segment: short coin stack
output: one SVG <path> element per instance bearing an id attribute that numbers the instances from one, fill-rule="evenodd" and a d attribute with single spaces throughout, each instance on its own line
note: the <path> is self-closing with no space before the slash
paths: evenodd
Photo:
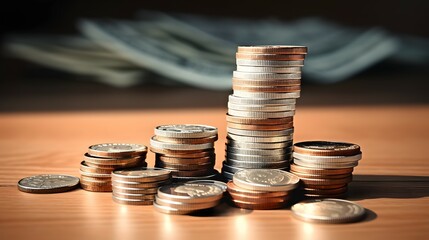
<path id="1" fill-rule="evenodd" d="M 150 139 L 151 147 L 151 151 L 156 154 L 156 158 L 155 167 L 164 168 L 170 170 L 175 181 L 187 180 L 208 179 L 216 177 L 214 169 L 215 161 L 214 143 L 218 137 L 216 127 L 201 125 L 181 124 L 183 125 L 163 125 L 155 128 L 155 135 Z"/>
<path id="2" fill-rule="evenodd" d="M 157 211 L 170 214 L 189 214 L 195 211 L 212 208 L 219 204 L 222 198 L 224 190 L 218 185 L 214 183 L 180 183 L 178 184 L 168 185 L 160 187 L 156 196 L 154 206 Z"/>
<path id="3" fill-rule="evenodd" d="M 136 167 L 142 166 L 146 168 L 147 164 L 145 161 L 147 152 L 147 147 L 139 144 L 113 143 L 105 143 L 103 144 L 98 144 L 90 146 L 87 153 L 85 153 L 84 158 L 80 165 L 80 171 L 81 177 L 80 182 L 81 186 L 84 190 L 98 192 L 108 192 L 112 191 L 111 172 L 117 169 Z"/>
<path id="4" fill-rule="evenodd" d="M 233 94 L 229 96 L 227 120 L 227 130 L 226 159 L 223 163 L 222 174 L 226 179 L 231 180 L 233 174 L 239 170 L 256 168 L 288 170 L 291 157 L 291 149 L 293 137 L 293 117 L 295 113 L 296 98 L 300 96 L 301 71 L 307 51 L 307 47 L 297 46 L 239 46 L 236 54 L 237 70 L 232 74 Z"/>
<path id="5" fill-rule="evenodd" d="M 279 209 L 290 203 L 292 191 L 298 186 L 299 181 L 298 177 L 288 172 L 276 169 L 248 169 L 246 170 L 241 170 L 234 174 L 233 181 L 227 182 L 227 190 L 231 199 L 233 204 L 241 208 L 258 210 Z"/>
<path id="6" fill-rule="evenodd" d="M 352 181 L 352 173 L 354 168 L 358 163 L 362 156 L 359 145 L 350 143 L 318 141 L 307 141 L 294 144 L 294 162 L 291 166 L 291 172 L 298 176 L 301 180 L 302 187 L 302 191 L 305 197 L 314 198 L 341 198 L 346 196 L 348 183 Z"/>
<path id="7" fill-rule="evenodd" d="M 171 172 L 165 169 L 149 168 L 133 168 L 135 169 L 118 170 L 112 172 L 112 197 L 115 202 L 130 205 L 152 205 L 157 191 L 158 187 L 171 183 Z"/>

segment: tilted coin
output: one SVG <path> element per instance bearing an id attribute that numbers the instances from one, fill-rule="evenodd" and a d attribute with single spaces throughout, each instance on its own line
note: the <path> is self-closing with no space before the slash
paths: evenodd
<path id="1" fill-rule="evenodd" d="M 240 124 L 265 125 L 270 125 L 287 124 L 291 122 L 293 122 L 293 117 L 277 118 L 248 118 L 244 117 L 232 116 L 227 114 L 226 117 L 227 122 L 231 122 Z"/>
<path id="2" fill-rule="evenodd" d="M 99 157 L 103 157 L 120 158 L 132 156 L 138 156 L 143 155 L 147 153 L 147 147 L 143 145 L 139 144 L 117 143 L 104 143 L 102 144 L 98 144 L 90 146 L 88 150 L 88 154 L 92 156 Z"/>
<path id="3" fill-rule="evenodd" d="M 235 96 L 245 98 L 265 99 L 275 100 L 276 99 L 293 99 L 301 97 L 299 92 L 285 93 L 280 93 L 260 92 L 252 92 L 235 90 L 233 92 L 234 97 Z"/>
<path id="4" fill-rule="evenodd" d="M 286 66 L 296 66 L 300 67 L 304 66 L 304 61 L 302 60 L 292 60 L 288 61 L 274 60 L 258 60 L 240 59 L 236 59 L 236 64 L 242 66 L 268 66 L 272 67 L 277 66 L 281 67 Z"/>
<path id="5" fill-rule="evenodd" d="M 276 143 L 281 142 L 290 141 L 293 139 L 293 135 L 282 136 L 278 137 L 253 137 L 236 135 L 236 134 L 227 133 L 227 137 L 235 141 L 241 142 L 256 143 Z"/>
<path id="6" fill-rule="evenodd" d="M 308 141 L 304 142 L 299 142 L 294 145 L 294 151 L 297 153 L 309 155 L 320 156 L 348 156 L 355 155 L 360 153 L 360 146 L 356 144 L 343 142 L 316 141 Z"/>
<path id="7" fill-rule="evenodd" d="M 356 221 L 364 217 L 365 213 L 365 209 L 359 205 L 355 203 L 346 200 L 334 199 L 322 199 L 320 200 L 310 200 L 298 203 L 292 206 L 291 210 L 294 216 L 301 220 L 309 222 L 334 223 L 340 223 L 351 222 Z"/>
<path id="8" fill-rule="evenodd" d="M 42 175 L 39 175 L 27 177 L 22 179 L 18 181 L 18 189 L 23 192 L 32 193 L 56 193 L 69 191 L 75 189 L 79 184 L 79 178 L 72 176 L 67 175 L 51 174 L 46 174 Z"/>
<path id="9" fill-rule="evenodd" d="M 236 58 L 239 59 L 258 60 L 277 60 L 275 61 L 282 60 L 304 60 L 305 58 L 305 54 L 267 54 L 243 53 L 237 52 L 236 54 Z"/>
<path id="10" fill-rule="evenodd" d="M 216 201 L 222 198 L 223 193 L 223 189 L 215 185 L 199 184 L 185 183 L 180 184 L 176 184 L 163 186 L 158 189 L 157 196 L 160 198 L 174 201 L 178 201 L 184 203 L 194 203 L 211 202 Z"/>
<path id="11" fill-rule="evenodd" d="M 262 112 L 252 111 L 254 112 L 248 111 L 240 111 L 232 109 L 228 109 L 228 114 L 234 116 L 252 118 L 279 118 L 292 117 L 295 115 L 295 111 L 293 110 L 289 111 L 269 112 Z"/>
<path id="12" fill-rule="evenodd" d="M 119 170 L 112 172 L 112 179 L 114 180 L 118 180 L 136 182 L 150 182 L 163 181 L 171 178 L 171 172 L 167 170 L 158 168 L 132 168 L 134 169 L 129 169 Z"/>
<path id="13" fill-rule="evenodd" d="M 238 91 L 257 92 L 277 93 L 287 93 L 300 92 L 301 90 L 301 86 L 298 85 L 294 86 L 247 86 L 237 85 L 233 85 L 232 89 Z"/>
<path id="14" fill-rule="evenodd" d="M 264 137 L 269 137 L 274 136 L 272 137 L 281 136 L 290 135 L 294 133 L 294 128 L 291 128 L 283 130 L 244 130 L 240 129 L 230 128 L 227 127 L 227 131 L 228 133 L 242 136 Z"/>
<path id="15" fill-rule="evenodd" d="M 245 66 L 239 66 L 241 65 L 237 66 L 237 71 L 242 72 L 246 72 L 265 73 L 300 73 L 301 71 L 301 67 L 265 67 Z"/>
<path id="16" fill-rule="evenodd" d="M 295 106 L 294 104 L 292 105 L 245 105 L 230 103 L 228 103 L 228 108 L 240 111 L 247 111 L 266 112 L 273 112 L 288 111 L 295 110 Z"/>
<path id="17" fill-rule="evenodd" d="M 265 87 L 286 86 L 293 86 L 300 85 L 301 83 L 301 79 L 271 79 L 267 80 L 255 79 L 232 78 L 232 82 L 233 86 L 246 86 L 261 87 Z"/>
<path id="18" fill-rule="evenodd" d="M 237 52 L 244 53 L 262 53 L 281 54 L 306 54 L 308 50 L 307 47 L 303 46 L 283 45 L 262 45 L 260 46 L 238 46 Z"/>
<path id="19" fill-rule="evenodd" d="M 301 78 L 301 74 L 299 73 L 252 73 L 235 71 L 233 72 L 233 76 L 234 78 L 245 79 L 299 79 Z"/>
<path id="20" fill-rule="evenodd" d="M 210 149 L 214 147 L 214 143 L 193 144 L 189 144 L 171 143 L 161 142 L 156 140 L 152 137 L 150 140 L 150 144 L 152 148 L 153 147 L 157 149 L 161 149 L 178 150 L 199 150 Z"/>
<path id="21" fill-rule="evenodd" d="M 288 191 L 296 188 L 300 180 L 297 176 L 288 172 L 280 170 L 274 169 L 249 169 L 240 171 L 234 174 L 233 180 L 234 184 L 245 189 L 265 191 Z"/>
<path id="22" fill-rule="evenodd" d="M 295 105 L 296 103 L 296 99 L 271 99 L 251 98 L 246 98 L 240 97 L 233 95 L 229 95 L 228 101 L 231 103 L 235 104 L 248 105 Z"/>
<path id="23" fill-rule="evenodd" d="M 218 129 L 215 127 L 205 125 L 189 124 L 178 124 L 176 125 L 165 125 L 157 126 L 155 129 L 155 135 L 164 137 L 181 138 L 198 138 L 211 137 L 217 135 Z"/>
<path id="24" fill-rule="evenodd" d="M 213 184 L 219 187 L 225 192 L 227 189 L 227 185 L 223 182 L 215 180 L 191 180 L 193 181 L 189 181 L 186 183 L 195 184 L 204 184 L 213 185 Z"/>

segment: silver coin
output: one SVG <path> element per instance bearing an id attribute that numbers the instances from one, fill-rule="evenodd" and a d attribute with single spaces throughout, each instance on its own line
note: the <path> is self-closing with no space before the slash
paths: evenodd
<path id="1" fill-rule="evenodd" d="M 234 88 L 234 86 L 249 87 L 275 87 L 280 86 L 278 87 L 291 86 L 297 86 L 301 85 L 301 79 L 271 79 L 267 80 L 253 79 L 248 79 L 232 78 L 232 84 Z"/>
<path id="2" fill-rule="evenodd" d="M 180 150 L 199 150 L 210 149 L 214 147 L 214 143 L 194 144 L 188 144 L 172 143 L 168 143 L 155 140 L 154 136 L 150 139 L 150 143 L 151 147 L 158 149 Z"/>
<path id="3" fill-rule="evenodd" d="M 250 98 L 246 98 L 240 97 L 233 95 L 229 95 L 228 102 L 233 104 L 250 105 L 295 105 L 296 103 L 296 99 L 266 99 Z"/>
<path id="4" fill-rule="evenodd" d="M 243 136 L 263 137 L 275 137 L 288 135 L 292 135 L 294 132 L 294 128 L 290 128 L 285 130 L 246 130 L 238 129 L 227 127 L 227 132 L 233 134 Z"/>
<path id="5" fill-rule="evenodd" d="M 301 77 L 301 73 L 251 73 L 245 72 L 233 71 L 233 76 L 234 78 L 245 79 L 290 79 L 300 79 Z"/>
<path id="6" fill-rule="evenodd" d="M 235 90 L 233 92 L 233 96 L 245 98 L 264 99 L 271 99 L 269 100 L 278 99 L 295 99 L 300 97 L 300 92 L 284 93 L 280 93 L 260 92 L 252 92 Z"/>
<path id="7" fill-rule="evenodd" d="M 235 147 L 235 148 L 254 149 L 270 149 L 287 148 L 292 146 L 292 141 L 288 141 L 272 143 L 252 143 L 236 141 L 232 139 L 227 138 L 227 142 L 228 146 Z"/>
<path id="8" fill-rule="evenodd" d="M 287 161 L 266 162 L 258 162 L 242 161 L 226 158 L 226 163 L 231 166 L 240 168 L 249 169 L 257 169 L 262 168 L 273 169 L 288 168 L 289 166 L 289 162 Z"/>
<path id="9" fill-rule="evenodd" d="M 239 161 L 258 162 L 266 162 L 287 161 L 291 158 L 291 154 L 277 155 L 279 154 L 273 155 L 261 155 L 251 154 L 253 155 L 238 154 L 227 152 L 226 153 L 226 157 L 229 159 L 233 159 Z"/>
<path id="10" fill-rule="evenodd" d="M 300 67 L 304 66 L 304 62 L 303 60 L 297 61 L 290 61 L 270 60 L 256 60 L 240 59 L 236 59 L 236 64 L 242 66 L 269 66 L 271 67 L 278 66 L 282 67 L 287 66 L 296 66 Z"/>
<path id="11" fill-rule="evenodd" d="M 231 139 L 239 142 L 258 143 L 275 143 L 289 141 L 293 140 L 293 135 L 282 136 L 278 137 L 253 137 L 236 135 L 236 134 L 227 133 L 227 137 Z"/>
<path id="12" fill-rule="evenodd" d="M 310 200 L 298 203 L 292 206 L 291 210 L 294 216 L 301 220 L 309 222 L 330 223 L 343 223 L 357 221 L 364 217 L 365 213 L 365 209 L 359 205 L 350 201 L 338 199 L 331 199 L 326 199 Z"/>
<path id="13" fill-rule="evenodd" d="M 292 148 L 291 147 L 287 148 L 269 149 L 251 149 L 241 148 L 237 148 L 230 146 L 226 145 L 226 152 L 234 154 L 253 155 L 263 156 L 280 155 L 284 155 L 292 152 Z"/>
<path id="14" fill-rule="evenodd" d="M 18 183 L 18 190 L 29 193 L 56 193 L 69 191 L 75 189 L 79 184 L 79 178 L 72 176 L 67 175 L 47 174 L 39 175 L 28 177 L 21 179 Z"/>
<path id="15" fill-rule="evenodd" d="M 291 117 L 295 115 L 295 111 L 291 111 L 271 112 L 259 112 L 253 111 L 255 112 L 245 111 L 240 111 L 232 109 L 228 109 L 228 114 L 232 116 L 242 117 L 251 118 L 280 118 Z"/>
<path id="16" fill-rule="evenodd" d="M 159 188 L 157 195 L 159 198 L 176 201 L 180 201 L 182 203 L 199 203 L 216 201 L 222 198 L 223 193 L 223 189 L 215 185 L 197 184 L 183 183 L 178 184 L 166 185 Z"/>
<path id="17" fill-rule="evenodd" d="M 88 152 L 91 156 L 102 157 L 128 156 L 129 155 L 141 155 L 147 153 L 147 147 L 144 145 L 139 144 L 117 143 L 101 143 L 103 144 L 98 144 L 90 146 L 88 150 Z"/>
<path id="18" fill-rule="evenodd" d="M 223 189 L 224 193 L 227 189 L 227 185 L 223 182 L 214 180 L 192 180 L 194 181 L 189 181 L 186 183 L 195 184 L 206 184 L 210 185 L 213 184 Z"/>
<path id="19" fill-rule="evenodd" d="M 362 154 L 360 154 L 349 156 L 315 156 L 304 154 L 302 154 L 294 152 L 294 158 L 300 159 L 301 160 L 312 161 L 320 163 L 353 163 L 362 159 Z"/>
<path id="20" fill-rule="evenodd" d="M 91 177 L 100 178 L 110 178 L 111 176 L 111 174 L 102 174 L 98 173 L 86 172 L 80 170 L 80 174 L 83 176 Z"/>
<path id="21" fill-rule="evenodd" d="M 310 161 L 306 161 L 294 158 L 293 161 L 296 164 L 305 167 L 321 169 L 335 169 L 346 168 L 350 168 L 358 166 L 358 162 L 350 163 L 325 163 L 327 164 L 321 163 L 317 163 Z"/>
<path id="22" fill-rule="evenodd" d="M 232 173 L 234 173 L 241 170 L 248 169 L 248 167 L 247 166 L 243 167 L 233 166 L 234 165 L 229 165 L 227 161 L 223 161 L 222 166 L 222 171 L 226 171 Z M 283 167 L 276 168 L 277 167 L 269 167 L 272 169 L 278 169 L 283 170 L 285 171 L 289 169 L 289 167 L 284 167 L 285 166 L 283 165 L 288 165 L 283 162 L 280 162 L 282 163 L 277 165 L 279 166 L 283 166 Z M 276 166 L 275 164 L 274 166 Z"/>
<path id="23" fill-rule="evenodd" d="M 236 104 L 228 102 L 228 108 L 231 109 L 241 111 L 263 112 L 275 112 L 288 111 L 295 110 L 295 106 L 294 104 L 290 105 L 250 105 Z"/>
<path id="24" fill-rule="evenodd" d="M 234 184 L 240 187 L 251 190 L 268 191 L 289 191 L 294 189 L 297 187 L 300 180 L 297 176 L 291 173 L 284 171 L 276 169 L 250 169 L 246 170 L 239 171 L 234 174 L 233 180 Z"/>
<path id="25" fill-rule="evenodd" d="M 239 65 L 238 67 L 237 65 L 237 71 L 240 72 L 244 72 L 263 73 L 301 73 L 301 67 L 275 67 L 255 66 L 243 66 Z"/>
<path id="26" fill-rule="evenodd" d="M 155 135 L 164 137 L 179 138 L 201 138 L 210 137 L 216 135 L 218 131 L 219 130 L 215 127 L 205 125 L 189 124 L 179 124 L 177 125 L 165 125 L 157 126 L 155 129 Z"/>

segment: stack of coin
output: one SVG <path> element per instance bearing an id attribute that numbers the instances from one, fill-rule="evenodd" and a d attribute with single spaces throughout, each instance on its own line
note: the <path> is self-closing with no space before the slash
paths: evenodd
<path id="1" fill-rule="evenodd" d="M 359 146 L 351 143 L 318 141 L 307 141 L 294 144 L 293 163 L 290 170 L 301 179 L 302 191 L 305 197 L 312 198 L 342 198 L 346 196 L 348 183 L 352 181 L 352 173 L 354 168 L 358 163 L 362 156 Z"/>
<path id="2" fill-rule="evenodd" d="M 154 206 L 157 211 L 170 214 L 189 214 L 195 211 L 212 208 L 219 204 L 223 195 L 224 189 L 215 183 L 181 183 L 177 184 L 163 186 L 159 188 L 156 196 Z"/>
<path id="3" fill-rule="evenodd" d="M 171 183 L 171 172 L 165 169 L 151 168 L 144 168 L 137 168 L 122 170 L 117 170 L 112 172 L 112 197 L 115 202 L 123 204 L 134 205 L 152 205 L 157 191 L 158 187 Z"/>
<path id="4" fill-rule="evenodd" d="M 181 125 L 163 125 L 155 128 L 155 135 L 150 139 L 151 149 L 156 155 L 155 167 L 169 169 L 172 173 L 174 180 L 181 180 L 185 181 L 190 180 L 209 179 L 216 177 L 214 169 L 215 161 L 214 142 L 218 139 L 217 128 L 212 126 L 200 125 L 183 124 Z"/>
<path id="5" fill-rule="evenodd" d="M 241 208 L 259 210 L 264 210 L 281 208 L 290 203 L 292 191 L 298 186 L 299 181 L 298 177 L 288 172 L 276 169 L 249 169 L 245 170 L 241 170 L 234 174 L 233 181 L 227 182 L 227 190 L 233 204 Z"/>
<path id="6" fill-rule="evenodd" d="M 80 179 L 81 186 L 84 190 L 98 192 L 108 192 L 112 191 L 111 172 L 117 169 L 136 167 L 146 167 L 147 163 L 145 162 L 147 151 L 147 147 L 143 145 L 137 144 L 113 143 L 105 143 L 103 144 L 98 144 L 90 146 L 87 153 L 85 153 L 84 158 L 80 165 L 81 181 Z"/>
<path id="7" fill-rule="evenodd" d="M 226 179 L 231 180 L 234 173 L 239 170 L 256 168 L 288 170 L 291 157 L 291 151 L 293 136 L 293 117 L 295 113 L 296 98 L 300 96 L 301 71 L 307 51 L 307 47 L 297 46 L 239 46 L 236 54 L 237 70 L 233 72 L 233 94 L 229 96 L 227 120 L 227 135 L 226 158 L 223 164 L 222 173 Z"/>

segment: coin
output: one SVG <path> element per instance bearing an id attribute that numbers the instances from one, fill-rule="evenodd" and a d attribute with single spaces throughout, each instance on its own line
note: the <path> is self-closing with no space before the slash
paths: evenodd
<path id="1" fill-rule="evenodd" d="M 309 161 L 305 161 L 298 159 L 294 158 L 293 162 L 297 165 L 313 168 L 312 167 L 319 169 L 335 169 L 346 168 L 350 168 L 354 167 L 358 165 L 358 162 L 352 163 L 321 163 Z"/>
<path id="2" fill-rule="evenodd" d="M 98 144 L 90 146 L 88 150 L 88 154 L 92 156 L 99 157 L 120 158 L 136 156 L 140 156 L 146 154 L 147 152 L 147 147 L 143 145 L 139 144 L 117 143 L 104 143 L 102 144 Z"/>
<path id="3" fill-rule="evenodd" d="M 155 194 L 138 194 L 122 193 L 114 191 L 112 193 L 113 197 L 114 196 L 121 199 L 132 200 L 155 200 Z"/>
<path id="4" fill-rule="evenodd" d="M 250 105 L 294 105 L 296 104 L 296 100 L 292 98 L 290 99 L 270 99 L 250 98 L 246 98 L 240 97 L 233 95 L 229 95 L 228 101 L 233 104 Z M 287 122 L 289 121 L 284 121 Z"/>
<path id="5" fill-rule="evenodd" d="M 275 79 L 300 79 L 302 74 L 298 73 L 254 73 L 244 72 L 234 71 L 233 74 L 233 78 L 244 79 L 268 80 Z"/>
<path id="6" fill-rule="evenodd" d="M 226 150 L 227 152 L 232 154 L 249 155 L 265 156 L 276 155 L 285 155 L 291 153 L 292 149 L 293 148 L 288 148 L 268 149 L 255 149 L 239 148 L 233 147 L 226 144 Z"/>
<path id="7" fill-rule="evenodd" d="M 303 186 L 312 185 L 340 185 L 350 183 L 352 180 L 352 176 L 347 177 L 338 179 L 321 179 L 307 178 L 299 177 L 301 181 Z"/>
<path id="8" fill-rule="evenodd" d="M 241 53 L 264 53 L 283 54 L 306 54 L 308 50 L 307 51 L 307 47 L 303 46 L 291 46 L 273 45 L 269 45 L 265 46 L 238 46 L 238 50 L 237 51 Z"/>
<path id="9" fill-rule="evenodd" d="M 176 164 L 166 163 L 159 161 L 157 161 L 155 165 L 156 165 L 156 167 L 168 169 L 179 170 L 187 171 L 200 170 L 208 170 L 213 169 L 213 168 L 215 164 L 214 162 L 211 162 L 199 164 L 187 164 L 189 163 L 183 164 Z"/>
<path id="10" fill-rule="evenodd" d="M 349 201 L 337 199 L 323 199 L 319 200 L 311 200 L 298 203 L 292 206 L 291 210 L 294 216 L 301 220 L 309 222 L 332 223 L 341 223 L 357 221 L 364 217 L 365 213 L 365 209 L 359 205 L 355 203 Z"/>
<path id="11" fill-rule="evenodd" d="M 202 164 L 215 163 L 215 155 L 213 156 L 198 158 L 183 158 L 167 157 L 160 155 L 155 158 L 157 163 L 168 164 Z"/>
<path id="12" fill-rule="evenodd" d="M 288 141 L 271 143 L 263 143 L 241 142 L 237 141 L 227 138 L 227 142 L 228 146 L 239 148 L 252 149 L 270 149 L 285 148 L 289 148 L 291 145 L 292 147 L 292 141 Z"/>
<path id="13" fill-rule="evenodd" d="M 295 110 L 295 105 L 244 105 L 240 104 L 228 103 L 228 107 L 229 109 L 233 109 L 239 111 L 245 111 L 264 112 L 271 112 L 288 111 Z"/>
<path id="14" fill-rule="evenodd" d="M 111 174 L 110 173 L 106 174 L 95 173 L 80 171 L 81 176 L 90 177 L 97 179 L 111 178 Z"/>
<path id="15" fill-rule="evenodd" d="M 240 111 L 232 109 L 228 109 L 228 114 L 234 116 L 250 118 L 282 118 L 291 117 L 295 115 L 295 111 L 293 110 L 289 111 L 269 112 L 246 111 Z"/>
<path id="16" fill-rule="evenodd" d="M 275 169 L 286 168 L 290 165 L 287 159 L 280 161 L 273 162 L 257 161 L 253 162 L 245 161 L 240 161 L 228 158 L 227 158 L 226 162 L 231 166 L 239 168 L 252 169 L 262 169 L 260 168 Z"/>
<path id="17" fill-rule="evenodd" d="M 275 191 L 271 192 L 267 191 L 260 191 L 252 190 L 241 188 L 234 184 L 233 181 L 228 181 L 227 185 L 227 189 L 229 193 L 241 194 L 243 195 L 250 196 L 254 196 L 262 198 L 280 197 L 284 197 L 283 198 L 289 195 L 290 193 L 287 191 Z"/>
<path id="18" fill-rule="evenodd" d="M 282 60 L 294 60 L 292 61 L 299 60 L 303 60 L 305 59 L 305 55 L 303 54 L 265 54 L 243 53 L 237 52 L 236 54 L 236 58 L 238 59 L 257 60 L 277 60 L 275 61 Z"/>
<path id="19" fill-rule="evenodd" d="M 186 171 L 169 168 L 168 171 L 169 169 L 172 173 L 172 176 L 175 177 L 197 177 L 211 175 L 213 172 L 213 168 L 204 169 L 192 170 L 186 170 Z"/>
<path id="20" fill-rule="evenodd" d="M 128 164 L 136 162 L 139 162 L 144 160 L 147 154 L 143 154 L 143 156 L 138 156 L 122 158 L 112 158 L 100 157 L 92 156 L 87 153 L 84 154 L 84 158 L 83 160 L 87 163 L 97 164 L 104 165 L 121 165 Z"/>
<path id="21" fill-rule="evenodd" d="M 362 158 L 362 154 L 358 154 L 349 156 L 314 156 L 303 154 L 299 154 L 301 153 L 294 152 L 294 158 L 303 161 L 311 161 L 315 163 L 322 164 L 326 164 L 333 163 L 331 164 L 342 163 L 354 163 L 358 161 Z"/>
<path id="22" fill-rule="evenodd" d="M 242 136 L 262 137 L 277 137 L 282 136 L 289 135 L 293 134 L 294 130 L 294 128 L 292 128 L 281 130 L 244 130 L 240 129 L 230 128 L 227 127 L 227 131 L 228 133 Z"/>
<path id="23" fill-rule="evenodd" d="M 206 202 L 192 203 L 184 203 L 179 201 L 175 201 L 167 199 L 156 197 L 156 203 L 161 206 L 169 207 L 182 211 L 194 211 L 211 208 L 214 207 L 219 204 L 220 199 L 218 200 Z"/>
<path id="24" fill-rule="evenodd" d="M 113 201 L 120 204 L 131 205 L 151 205 L 153 204 L 153 200 L 146 200 L 128 199 L 122 198 L 112 195 L 112 197 Z"/>
<path id="25" fill-rule="evenodd" d="M 211 137 L 217 135 L 218 129 L 215 127 L 205 125 L 187 124 L 179 124 L 177 125 L 165 125 L 157 126 L 155 129 L 155 135 L 164 137 L 179 138 L 200 138 Z"/>
<path id="26" fill-rule="evenodd" d="M 272 67 L 277 66 L 281 67 L 288 66 L 296 66 L 300 67 L 304 66 L 304 61 L 302 60 L 292 60 L 288 61 L 274 60 L 258 60 L 240 59 L 236 59 L 236 64 L 242 66 L 268 66 Z"/>
<path id="27" fill-rule="evenodd" d="M 284 93 L 280 93 L 260 92 L 251 92 L 235 90 L 233 92 L 233 96 L 245 98 L 264 99 L 275 100 L 282 99 L 300 98 L 300 93 L 298 92 Z"/>
<path id="28" fill-rule="evenodd" d="M 163 149 L 151 147 L 150 150 L 155 153 L 160 154 L 171 157 L 175 157 L 180 158 L 180 157 L 185 158 L 197 158 L 209 156 L 213 155 L 214 151 L 214 149 L 194 150 L 175 150 Z"/>
<path id="29" fill-rule="evenodd" d="M 115 192 L 120 193 L 139 194 L 156 194 L 157 192 L 158 187 L 150 188 L 131 188 L 116 186 L 112 186 L 112 190 Z"/>
<path id="30" fill-rule="evenodd" d="M 285 203 L 290 200 L 288 195 L 284 196 L 276 197 L 265 197 L 253 196 L 249 196 L 245 194 L 241 194 L 237 193 L 229 192 L 229 197 L 235 200 L 252 203 L 258 204 L 256 203 Z"/>
<path id="31" fill-rule="evenodd" d="M 225 192 L 227 190 L 227 186 L 224 182 L 213 180 L 192 180 L 194 181 L 190 181 L 186 183 L 195 184 L 202 184 L 215 185 L 219 187 Z"/>
<path id="32" fill-rule="evenodd" d="M 289 161 L 291 155 L 290 154 L 278 155 L 262 155 L 250 154 L 252 155 L 229 153 L 231 152 L 226 152 L 226 155 L 225 155 L 228 160 L 243 161 L 250 162 L 248 163 L 272 162 L 285 161 Z"/>
<path id="33" fill-rule="evenodd" d="M 302 89 L 301 88 L 299 85 L 293 86 L 247 86 L 237 85 L 233 85 L 233 90 L 241 91 L 254 92 L 258 92 L 277 93 L 289 93 L 298 92 Z"/>
<path id="34" fill-rule="evenodd" d="M 171 143 L 186 144 L 197 144 L 212 143 L 218 140 L 218 135 L 214 135 L 214 136 L 202 138 L 174 138 L 158 136 L 154 136 L 153 138 L 158 141 L 163 142 Z"/>
<path id="35" fill-rule="evenodd" d="M 73 176 L 56 174 L 45 174 L 43 175 L 39 175 L 27 177 L 22 179 L 18 181 L 18 189 L 23 192 L 32 193 L 57 193 L 69 191 L 75 189 L 79 184 L 79 178 Z"/>
<path id="36" fill-rule="evenodd" d="M 161 181 L 151 182 L 138 182 L 124 181 L 115 179 L 111 181 L 114 186 L 126 188 L 153 188 L 165 185 L 172 183 L 170 179 Z"/>
<path id="37" fill-rule="evenodd" d="M 234 116 L 227 114 L 226 118 L 227 122 L 231 122 L 239 124 L 264 125 L 270 125 L 287 124 L 293 121 L 293 117 L 277 118 L 249 118 Z"/>
<path id="38" fill-rule="evenodd" d="M 240 171 L 234 174 L 233 180 L 234 184 L 245 189 L 267 191 L 288 191 L 296 188 L 300 179 L 296 176 L 292 174 L 285 171 L 274 169 L 249 169 Z"/>
<path id="39" fill-rule="evenodd" d="M 140 182 L 154 182 L 167 180 L 171 178 L 171 172 L 167 170 L 158 168 L 132 168 L 134 169 L 129 169 L 119 170 L 112 172 L 112 180 L 117 180 L 127 182 L 125 181 Z"/>
<path id="40" fill-rule="evenodd" d="M 90 173 L 111 174 L 110 173 L 112 172 L 114 168 L 109 169 L 105 169 L 93 167 L 88 166 L 85 161 L 82 161 L 80 165 L 80 171 Z"/>
<path id="41" fill-rule="evenodd" d="M 193 144 L 189 144 L 171 143 L 161 142 L 156 140 L 152 137 L 150 140 L 151 147 L 153 147 L 157 149 L 161 149 L 178 150 L 199 150 L 210 149 L 214 147 L 214 143 Z"/>
<path id="42" fill-rule="evenodd" d="M 80 183 L 81 188 L 87 191 L 96 192 L 112 192 L 112 188 L 111 184 L 105 185 L 101 185 L 87 184 L 83 182 Z"/>
<path id="43" fill-rule="evenodd" d="M 351 173 L 344 174 L 332 175 L 321 175 L 309 174 L 305 174 L 298 172 L 293 171 L 291 170 L 290 172 L 301 178 L 314 179 L 335 179 L 344 178 L 348 177 L 352 175 Z"/>
<path id="44" fill-rule="evenodd" d="M 311 168 L 293 164 L 290 165 L 292 171 L 299 172 L 305 174 L 311 174 L 326 175 L 330 175 L 353 173 L 353 168 L 349 168 L 333 169 L 323 169 Z"/>
<path id="45" fill-rule="evenodd" d="M 326 189 L 308 188 L 304 188 L 302 189 L 304 193 L 313 194 L 320 194 L 324 195 L 335 194 L 342 194 L 348 191 L 347 185 L 343 187 L 331 189 Z"/>
<path id="46" fill-rule="evenodd" d="M 309 155 L 314 156 L 350 156 L 355 155 L 360 153 L 360 146 L 356 144 L 343 142 L 339 142 L 317 141 L 307 141 L 305 142 L 299 142 L 294 145 L 294 151 L 297 153 Z"/>
<path id="47" fill-rule="evenodd" d="M 155 202 L 154 201 L 153 205 L 156 211 L 167 214 L 179 215 L 183 215 L 192 213 L 192 211 L 188 210 L 179 210 L 171 207 L 165 206 L 160 205 Z"/>
<path id="48" fill-rule="evenodd" d="M 179 201 L 183 203 L 195 203 L 212 202 L 222 199 L 223 189 L 213 184 L 214 185 L 200 184 L 184 183 L 182 184 L 178 184 L 162 186 L 158 190 L 157 196 L 160 198 L 175 201 Z"/>
<path id="49" fill-rule="evenodd" d="M 227 122 L 227 126 L 228 128 L 232 128 L 246 130 L 281 130 L 288 129 L 293 127 L 293 122 L 287 124 L 271 125 L 256 125 L 240 124 Z"/>
<path id="50" fill-rule="evenodd" d="M 301 83 L 301 79 L 272 79 L 268 80 L 254 79 L 233 78 L 232 78 L 232 82 L 233 86 L 243 86 L 264 87 L 285 86 L 293 86 L 300 85 Z"/>
<path id="51" fill-rule="evenodd" d="M 238 65 L 237 67 L 237 71 L 240 72 L 246 72 L 265 73 L 300 73 L 301 71 L 301 67 L 264 67 L 246 66 L 242 66 Z"/>

